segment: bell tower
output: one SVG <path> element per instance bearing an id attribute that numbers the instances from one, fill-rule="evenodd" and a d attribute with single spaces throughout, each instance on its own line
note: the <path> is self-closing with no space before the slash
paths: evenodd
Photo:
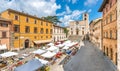
<path id="1" fill-rule="evenodd" d="M 84 14 L 83 12 L 83 20 L 86 27 L 85 32 L 85 34 L 89 33 L 89 15 L 86 11 Z"/>

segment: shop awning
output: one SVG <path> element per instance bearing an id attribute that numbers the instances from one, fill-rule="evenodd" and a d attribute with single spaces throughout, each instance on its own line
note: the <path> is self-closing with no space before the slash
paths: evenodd
<path id="1" fill-rule="evenodd" d="M 47 43 L 53 41 L 51 39 L 49 40 L 44 40 L 32 41 L 36 44 Z"/>
<path id="2" fill-rule="evenodd" d="M 19 54 L 15 52 L 6 52 L 2 54 L 0 54 L 0 56 L 5 57 L 9 57 L 14 56 Z"/>

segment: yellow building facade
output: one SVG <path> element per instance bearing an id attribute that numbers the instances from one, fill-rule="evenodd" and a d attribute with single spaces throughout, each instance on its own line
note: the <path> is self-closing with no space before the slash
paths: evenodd
<path id="1" fill-rule="evenodd" d="M 18 49 L 31 47 L 36 46 L 38 47 L 39 46 L 42 44 L 51 42 L 52 40 L 52 30 L 53 24 L 51 22 L 43 20 L 35 16 L 30 15 L 23 12 L 16 11 L 11 9 L 7 9 L 7 10 L 1 13 L 1 15 L 2 17 L 7 19 L 12 20 L 13 31 L 12 29 L 11 33 L 12 39 L 11 43 L 12 41 L 11 45 L 12 44 L 11 48 L 16 48 Z"/>

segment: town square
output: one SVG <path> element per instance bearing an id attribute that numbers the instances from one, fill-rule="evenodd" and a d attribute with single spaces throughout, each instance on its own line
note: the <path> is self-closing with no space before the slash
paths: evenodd
<path id="1" fill-rule="evenodd" d="M 120 0 L 0 0 L 0 71 L 120 71 L 120 37 Z"/>

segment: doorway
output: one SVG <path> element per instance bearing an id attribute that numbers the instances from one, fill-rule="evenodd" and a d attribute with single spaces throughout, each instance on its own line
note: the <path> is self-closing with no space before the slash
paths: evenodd
<path id="1" fill-rule="evenodd" d="M 29 39 L 26 39 L 25 42 L 25 48 L 29 48 Z"/>
<path id="2" fill-rule="evenodd" d="M 76 35 L 79 35 L 79 31 L 80 30 L 76 29 Z"/>

